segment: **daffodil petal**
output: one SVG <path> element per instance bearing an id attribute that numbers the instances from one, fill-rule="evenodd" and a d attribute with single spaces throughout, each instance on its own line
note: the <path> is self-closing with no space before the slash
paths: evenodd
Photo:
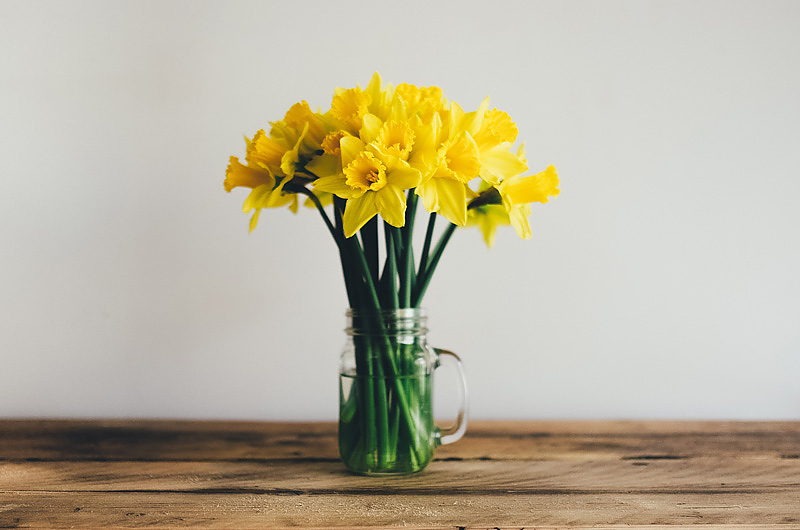
<path id="1" fill-rule="evenodd" d="M 342 165 L 344 167 L 348 166 L 359 153 L 364 150 L 365 144 L 361 139 L 353 136 L 345 136 L 341 138 L 340 142 Z"/>
<path id="2" fill-rule="evenodd" d="M 490 99 L 488 95 L 482 102 L 477 110 L 466 115 L 462 127 L 472 136 L 476 135 L 482 126 L 485 114 L 488 109 Z"/>
<path id="3" fill-rule="evenodd" d="M 250 219 L 249 224 L 249 232 L 252 233 L 255 229 L 257 226 L 258 221 L 260 214 L 260 209 L 257 209 L 253 214 Z"/>
<path id="4" fill-rule="evenodd" d="M 255 209 L 261 208 L 272 190 L 272 187 L 268 185 L 262 185 L 253 189 L 245 200 L 242 209 L 245 214 Z"/>
<path id="5" fill-rule="evenodd" d="M 439 213 L 451 222 L 457 225 L 462 226 L 466 225 L 467 214 L 466 205 L 466 188 L 464 183 L 452 179 L 442 178 L 436 178 L 431 180 L 435 185 L 437 189 L 437 193 Z"/>
<path id="6" fill-rule="evenodd" d="M 304 138 L 308 131 L 309 125 L 310 124 L 306 123 L 303 130 L 294 147 L 282 155 L 280 168 L 287 177 L 289 179 L 293 178 L 297 162 L 299 161 L 299 150 Z"/>
<path id="7" fill-rule="evenodd" d="M 323 154 L 314 158 L 305 165 L 305 169 L 309 172 L 318 177 L 326 177 L 334 175 L 341 172 L 340 161 L 340 157 L 329 154 Z"/>
<path id="8" fill-rule="evenodd" d="M 463 120 L 465 114 L 462 108 L 459 104 L 455 102 L 451 102 L 449 118 L 449 133 L 451 139 L 458 135 L 461 131 L 461 124 Z"/>
<path id="9" fill-rule="evenodd" d="M 480 229 L 487 247 L 491 248 L 494 244 L 497 227 L 501 225 L 506 225 L 510 224 L 508 213 L 501 205 L 484 205 L 468 211 L 468 226 L 476 226 Z"/>
<path id="10" fill-rule="evenodd" d="M 343 228 L 346 238 L 351 237 L 367 222 L 378 213 L 377 207 L 375 201 L 375 193 L 366 193 L 357 198 L 347 200 L 343 217 Z"/>
<path id="11" fill-rule="evenodd" d="M 409 163 L 415 168 L 421 171 L 423 180 L 430 178 L 438 165 L 437 147 L 435 141 L 438 131 L 441 122 L 438 113 L 430 123 L 423 124 L 421 120 L 417 117 L 412 123 L 412 127 L 415 133 L 415 140 L 414 147 L 409 157 Z"/>
<path id="12" fill-rule="evenodd" d="M 509 216 L 505 210 L 500 205 L 489 205 L 485 208 L 489 209 L 481 221 L 481 228 L 487 247 L 492 248 L 494 244 L 496 235 L 497 227 L 501 225 L 506 225 L 510 224 Z"/>
<path id="13" fill-rule="evenodd" d="M 398 121 L 405 121 L 408 115 L 408 110 L 405 102 L 400 96 L 394 96 L 389 114 L 388 119 Z"/>
<path id="14" fill-rule="evenodd" d="M 358 197 L 364 193 L 362 190 L 356 189 L 346 184 L 346 177 L 341 173 L 337 173 L 337 174 L 320 178 L 312 182 L 315 190 L 331 193 L 345 199 L 350 199 Z"/>
<path id="15" fill-rule="evenodd" d="M 525 148 L 525 143 L 521 142 L 518 147 L 517 149 L 516 156 L 523 162 L 527 165 L 527 158 Z"/>
<path id="16" fill-rule="evenodd" d="M 388 185 L 375 193 L 375 205 L 382 218 L 389 224 L 396 227 L 400 227 L 405 224 L 406 196 L 402 189 Z"/>
<path id="17" fill-rule="evenodd" d="M 383 120 L 372 114 L 366 114 L 363 119 L 363 123 L 359 133 L 360 138 L 366 143 L 371 143 L 377 138 L 383 126 Z"/>
<path id="18" fill-rule="evenodd" d="M 373 74 L 364 91 L 373 99 L 380 95 L 381 89 L 382 81 L 381 77 L 377 71 L 373 73 Z"/>
<path id="19" fill-rule="evenodd" d="M 480 226 L 483 237 L 486 244 L 488 248 L 493 248 L 497 229 L 497 226 L 493 224 L 484 222 Z"/>
<path id="20" fill-rule="evenodd" d="M 376 115 L 382 120 L 386 120 L 390 112 L 391 101 L 393 97 L 394 90 L 391 84 L 383 84 L 379 74 L 375 72 L 366 87 L 365 92 L 369 98 L 368 108 L 369 112 Z"/>
<path id="21" fill-rule="evenodd" d="M 484 167 L 482 167 L 480 171 L 480 178 L 491 185 L 497 187 L 501 182 L 501 178 L 494 174 Z"/>
<path id="22" fill-rule="evenodd" d="M 421 175 L 420 171 L 412 167 L 405 161 L 387 153 L 381 146 L 375 145 L 369 145 L 368 149 L 377 156 L 387 168 L 387 182 L 401 189 L 408 189 L 417 187 L 420 183 L 421 179 Z"/>
<path id="23" fill-rule="evenodd" d="M 509 150 L 509 144 L 504 145 L 500 145 L 480 153 L 480 160 L 482 168 L 492 175 L 501 179 L 506 179 L 527 171 L 528 165 Z"/>
<path id="24" fill-rule="evenodd" d="M 528 239 L 532 237 L 532 233 L 528 218 L 529 209 L 522 207 L 514 207 L 509 213 L 509 217 L 510 223 L 514 228 L 520 238 L 524 239 Z"/>
<path id="25" fill-rule="evenodd" d="M 421 175 L 420 171 L 407 165 L 403 166 L 397 166 L 386 176 L 389 183 L 401 189 L 409 189 L 417 187 L 421 180 Z"/>
<path id="26" fill-rule="evenodd" d="M 299 203 L 298 198 L 296 193 L 295 193 L 291 195 L 291 199 L 289 203 L 289 210 L 296 214 L 298 211 L 299 207 Z"/>
<path id="27" fill-rule="evenodd" d="M 501 183 L 500 188 L 501 194 L 508 198 L 511 204 L 522 204 L 534 202 L 547 203 L 550 197 L 556 196 L 561 192 L 557 187 L 559 182 L 556 170 L 553 166 L 549 166 L 546 170 L 535 175 L 523 177 L 514 177 L 505 182 Z"/>
<path id="28" fill-rule="evenodd" d="M 296 194 L 284 194 L 278 189 L 273 189 L 272 185 L 266 184 L 254 188 L 245 200 L 243 204 L 243 212 L 247 213 L 253 210 L 256 210 L 250 220 L 249 227 L 250 233 L 256 228 L 258 221 L 261 209 L 271 207 L 277 207 L 289 204 L 294 200 L 296 202 Z"/>
<path id="29" fill-rule="evenodd" d="M 431 213 L 439 211 L 438 194 L 435 179 L 429 179 L 416 187 L 416 195 L 420 197 L 426 210 Z"/>

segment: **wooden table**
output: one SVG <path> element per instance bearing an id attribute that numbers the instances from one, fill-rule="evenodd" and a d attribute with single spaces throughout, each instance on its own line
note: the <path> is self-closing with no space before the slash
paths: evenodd
<path id="1" fill-rule="evenodd" d="M 0 421 L 0 527 L 120 527 L 273 528 L 277 527 L 518 528 L 640 527 L 767 528 L 800 528 L 800 422 L 763 423 L 655 422 L 473 422 L 464 440 L 439 449 L 435 460 L 423 473 L 408 477 L 373 478 L 350 475 L 337 460 L 335 424 L 139 421 Z"/>

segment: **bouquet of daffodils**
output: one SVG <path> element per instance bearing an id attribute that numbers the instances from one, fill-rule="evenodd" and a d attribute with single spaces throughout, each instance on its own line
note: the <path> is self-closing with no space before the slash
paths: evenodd
<path id="1" fill-rule="evenodd" d="M 532 236 L 528 220 L 531 203 L 544 203 L 559 193 L 557 173 L 552 166 L 530 175 L 523 145 L 514 149 L 518 129 L 507 113 L 489 107 L 488 97 L 471 113 L 444 98 L 440 88 L 384 84 L 376 72 L 365 88 L 337 89 L 327 112 L 313 111 L 305 100 L 292 106 L 281 121 L 273 122 L 268 133 L 261 129 L 247 142 L 244 163 L 231 156 L 224 183 L 226 192 L 240 186 L 251 190 L 244 202 L 244 212 L 252 212 L 250 231 L 256 227 L 261 209 L 287 207 L 296 213 L 301 195 L 305 204 L 318 210 L 339 251 L 349 305 L 363 314 L 375 314 L 372 328 L 385 329 L 380 315 L 387 310 L 419 307 L 446 246 L 457 227 L 479 226 L 487 245 L 492 246 L 498 225 L 511 225 L 522 239 Z M 399 437 L 415 438 L 417 431 L 407 395 L 398 386 L 400 414 L 408 424 L 382 441 L 379 433 L 392 431 L 371 424 L 389 416 L 390 395 L 378 396 L 369 408 L 374 415 L 361 423 L 367 446 L 360 449 L 376 462 L 398 454 Z M 390 340 L 356 344 L 356 363 L 361 375 L 374 376 L 376 369 L 387 375 L 396 375 L 403 353 L 391 350 Z M 423 208 L 428 214 L 425 238 L 417 259 L 412 247 L 416 215 Z M 434 246 L 435 222 L 440 215 L 447 223 Z M 415 459 L 413 442 L 410 459 Z"/>

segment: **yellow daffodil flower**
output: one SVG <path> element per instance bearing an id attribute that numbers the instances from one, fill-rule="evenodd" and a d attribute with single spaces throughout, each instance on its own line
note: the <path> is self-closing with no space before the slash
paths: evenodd
<path id="1" fill-rule="evenodd" d="M 378 117 L 383 121 L 389 120 L 393 112 L 397 113 L 396 104 L 395 91 L 391 84 L 383 84 L 379 74 L 375 71 L 364 92 L 369 96 L 369 102 L 367 107 L 368 113 Z M 402 118 L 407 117 L 403 114 Z"/>
<path id="2" fill-rule="evenodd" d="M 458 108 L 450 112 L 450 119 L 451 127 L 459 125 L 473 137 L 479 152 L 481 165 L 480 176 L 483 180 L 497 186 L 501 180 L 526 172 L 528 168 L 526 161 L 510 151 L 517 134 L 517 127 L 506 113 L 495 109 L 489 110 L 489 100 L 487 96 L 476 111 L 469 113 L 464 113 Z"/>
<path id="3" fill-rule="evenodd" d="M 256 227 L 261 208 L 282 206 L 291 203 L 291 197 L 283 195 L 280 191 L 273 193 L 277 179 L 258 162 L 259 158 L 255 156 L 248 156 L 248 165 L 241 164 L 237 157 L 232 156 L 227 170 L 224 185 L 225 190 L 229 192 L 236 187 L 246 187 L 251 189 L 251 193 L 245 201 L 243 208 L 245 213 L 255 210 L 250 222 L 250 232 Z M 252 153 L 250 147 L 254 144 L 248 140 L 248 153 Z"/>
<path id="4" fill-rule="evenodd" d="M 283 192 L 285 185 L 294 178 L 298 168 L 302 168 L 313 155 L 317 153 L 325 136 L 323 124 L 318 115 L 312 112 L 307 102 L 303 101 L 292 106 L 286 114 L 283 120 L 272 124 L 269 136 L 262 129 L 256 133 L 252 140 L 246 139 L 246 165 L 241 164 L 237 157 L 231 157 L 224 183 L 227 192 L 236 187 L 247 187 L 252 189 L 243 206 L 245 213 L 255 210 L 250 221 L 250 231 L 255 228 L 262 208 L 289 206 L 291 210 L 296 212 L 298 203 L 296 194 Z"/>
<path id="5" fill-rule="evenodd" d="M 259 167 L 269 172 L 272 177 L 283 176 L 281 165 L 282 159 L 288 148 L 284 145 L 267 136 L 263 129 L 256 132 L 252 140 L 245 138 L 247 145 L 245 158 L 249 167 Z"/>
<path id="6" fill-rule="evenodd" d="M 443 109 L 445 105 L 441 88 L 437 87 L 418 87 L 414 85 L 404 83 L 396 87 L 396 93 L 404 102 L 409 116 L 417 115 L 424 121 L 430 121 L 435 113 Z"/>
<path id="7" fill-rule="evenodd" d="M 549 198 L 559 195 L 557 171 L 550 165 L 545 171 L 525 177 L 515 176 L 502 182 L 495 187 L 483 182 L 475 198 L 469 206 L 468 219 L 468 226 L 478 226 L 483 233 L 487 246 L 492 247 L 497 226 L 511 224 L 521 239 L 529 239 L 532 234 L 528 219 L 531 211 L 530 204 L 534 202 L 547 203 Z M 520 148 L 519 155 L 524 157 L 524 152 Z"/>
<path id="8" fill-rule="evenodd" d="M 480 175 L 481 165 L 480 155 L 476 143 L 465 127 L 469 124 L 463 119 L 464 113 L 456 103 L 452 103 L 448 117 L 447 127 L 438 127 L 438 121 L 433 127 L 433 133 L 438 136 L 436 154 L 437 163 L 432 172 L 426 175 L 415 193 L 422 198 L 424 207 L 430 212 L 437 212 L 456 225 L 465 226 L 467 219 L 467 200 L 471 192 L 467 184 Z"/>
<path id="9" fill-rule="evenodd" d="M 288 129 L 295 132 L 301 131 L 307 127 L 307 133 L 304 138 L 303 153 L 308 154 L 318 150 L 326 134 L 323 123 L 319 116 L 311 110 L 309 105 L 306 101 L 302 101 L 293 105 L 286 113 L 283 122 Z"/>
<path id="10" fill-rule="evenodd" d="M 260 167 L 256 167 L 246 166 L 240 163 L 237 157 L 231 156 L 228 167 L 226 171 L 226 176 L 223 184 L 227 193 L 236 187 L 247 187 L 252 189 L 264 185 L 274 186 L 275 182 L 275 178 L 266 170 Z"/>
<path id="11" fill-rule="evenodd" d="M 370 95 L 359 88 L 345 89 L 336 89 L 331 106 L 331 114 L 348 128 L 351 133 L 355 134 L 361 127 L 363 118 L 369 111 L 368 107 L 371 101 Z"/>
<path id="12" fill-rule="evenodd" d="M 501 225 L 509 225 L 510 221 L 509 214 L 503 206 L 498 204 L 487 204 L 469 210 L 468 215 L 467 226 L 478 226 L 480 229 L 487 247 L 491 248 L 494 244 L 497 227 Z"/>
<path id="13" fill-rule="evenodd" d="M 375 115 L 369 114 L 364 117 L 362 129 L 359 132 L 359 136 L 362 141 L 367 144 L 373 143 L 380 146 L 391 155 L 407 161 L 414 145 L 416 133 L 413 127 L 406 121 L 391 120 L 385 122 Z"/>
<path id="14" fill-rule="evenodd" d="M 345 237 L 351 237 L 368 221 L 378 213 L 391 226 L 401 227 L 405 221 L 406 197 L 404 190 L 416 187 L 420 180 L 420 173 L 403 160 L 393 156 L 376 144 L 366 144 L 359 138 L 352 136 L 344 136 L 340 141 L 342 172 L 337 174 L 323 177 L 313 181 L 314 189 L 331 193 L 347 200 L 343 218 L 343 226 Z"/>
<path id="15" fill-rule="evenodd" d="M 292 211 L 297 212 L 297 199 L 296 194 L 283 193 L 280 186 L 276 187 L 276 180 L 269 171 L 252 162 L 246 166 L 241 164 L 237 157 L 232 156 L 226 172 L 226 178 L 224 182 L 225 189 L 229 192 L 236 187 L 244 187 L 251 188 L 251 192 L 245 200 L 243 207 L 245 214 L 255 210 L 251 218 L 249 231 L 253 231 L 257 224 L 261 209 L 268 207 L 280 207 L 288 205 Z"/>
<path id="16" fill-rule="evenodd" d="M 555 168 L 551 165 L 546 170 L 535 175 L 525 176 L 516 176 L 503 181 L 497 188 L 502 198 L 502 203 L 508 213 L 511 224 L 522 239 L 529 239 L 532 234 L 528 218 L 530 211 L 530 203 L 534 202 L 547 203 L 550 197 L 555 197 L 561 192 L 558 188 L 558 176 Z"/>
<path id="17" fill-rule="evenodd" d="M 268 170 L 275 177 L 286 177 L 289 181 L 293 178 L 298 167 L 300 167 L 318 151 L 325 136 L 324 124 L 320 116 L 311 111 L 307 102 L 303 101 L 292 106 L 287 112 L 283 120 L 272 123 L 269 137 L 261 130 L 257 132 L 252 142 L 248 142 L 248 162 L 252 162 Z"/>

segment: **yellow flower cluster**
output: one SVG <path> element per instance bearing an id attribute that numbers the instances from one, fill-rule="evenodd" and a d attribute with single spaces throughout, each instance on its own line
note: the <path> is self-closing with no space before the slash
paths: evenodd
<path id="1" fill-rule="evenodd" d="M 446 101 L 440 88 L 383 84 L 377 72 L 365 88 L 336 89 L 328 112 L 313 112 L 304 100 L 291 107 L 282 121 L 271 123 L 269 136 L 261 129 L 247 143 L 245 164 L 231 156 L 224 184 L 227 191 L 239 186 L 253 189 L 244 204 L 244 211 L 255 211 L 250 224 L 253 230 L 261 208 L 288 206 L 297 211 L 297 193 L 315 194 L 324 204 L 334 195 L 346 201 L 342 219 L 344 235 L 349 238 L 378 213 L 389 225 L 397 227 L 404 225 L 408 190 L 414 190 L 427 211 L 437 213 L 458 226 L 477 225 L 482 229 L 487 244 L 491 246 L 497 225 L 510 223 L 521 237 L 528 238 L 531 233 L 527 218 L 531 202 L 544 202 L 559 193 L 557 174 L 552 166 L 535 175 L 523 176 L 528 167 L 523 148 L 511 151 L 519 131 L 506 112 L 490 108 L 487 97 L 475 111 L 465 112 L 457 103 Z"/>

